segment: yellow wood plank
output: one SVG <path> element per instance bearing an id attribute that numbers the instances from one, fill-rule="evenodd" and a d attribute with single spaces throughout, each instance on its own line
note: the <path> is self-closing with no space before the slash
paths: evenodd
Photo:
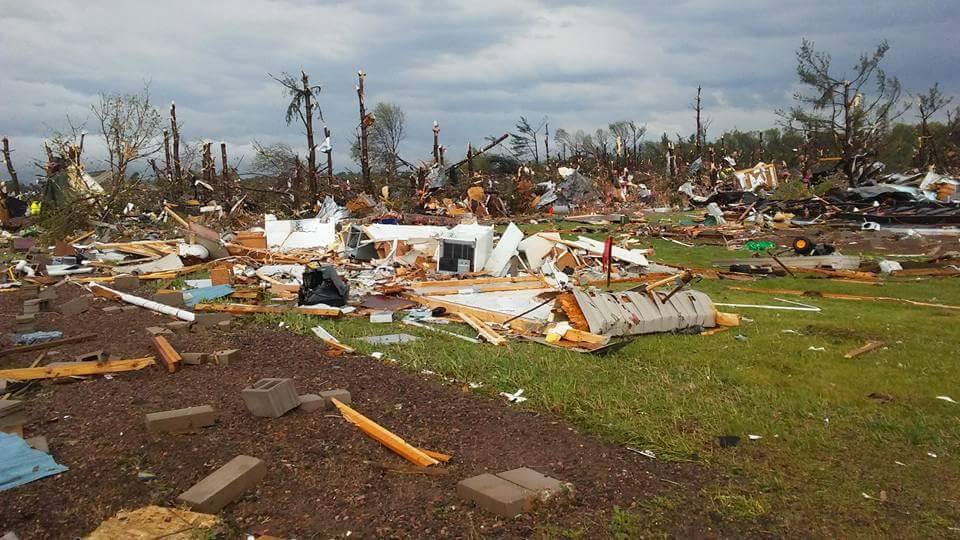
<path id="1" fill-rule="evenodd" d="M 0 378 L 16 380 L 30 380 L 102 374 L 139 370 L 156 363 L 153 356 L 141 358 L 121 360 L 110 360 L 99 362 L 82 362 L 56 366 L 0 370 Z"/>
<path id="2" fill-rule="evenodd" d="M 467 313 L 457 313 L 458 317 L 478 332 L 479 335 L 489 342 L 495 345 L 505 345 L 508 341 L 482 321 Z"/>
<path id="3" fill-rule="evenodd" d="M 333 397 L 332 401 L 346 420 L 354 424 L 362 431 L 402 457 L 414 464 L 423 467 L 438 464 L 438 460 L 407 443 L 399 437 Z"/>

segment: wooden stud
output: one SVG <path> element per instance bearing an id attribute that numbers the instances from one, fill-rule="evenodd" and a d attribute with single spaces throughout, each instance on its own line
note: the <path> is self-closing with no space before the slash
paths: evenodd
<path id="1" fill-rule="evenodd" d="M 467 313 L 457 313 L 458 317 L 478 332 L 479 335 L 492 344 L 500 346 L 506 344 L 507 340 L 487 325 L 487 324 Z"/>
<path id="2" fill-rule="evenodd" d="M 140 358 L 121 360 L 109 360 L 97 362 L 78 362 L 52 366 L 12 369 L 0 370 L 0 378 L 24 381 L 29 380 L 91 375 L 139 370 L 156 363 L 153 356 Z"/>
<path id="3" fill-rule="evenodd" d="M 423 467 L 438 464 L 438 460 L 407 443 L 399 437 L 333 397 L 332 402 L 338 409 L 346 420 L 354 424 L 362 431 L 388 448 L 417 466 Z"/>
<path id="4" fill-rule="evenodd" d="M 151 339 L 156 350 L 159 356 L 159 360 L 170 373 L 176 372 L 182 359 L 181 356 L 163 336 L 152 336 Z"/>
<path id="5" fill-rule="evenodd" d="M 884 345 L 884 342 L 880 341 L 867 341 L 864 345 L 848 352 L 843 357 L 848 359 L 856 357 L 860 355 L 874 350 Z"/>

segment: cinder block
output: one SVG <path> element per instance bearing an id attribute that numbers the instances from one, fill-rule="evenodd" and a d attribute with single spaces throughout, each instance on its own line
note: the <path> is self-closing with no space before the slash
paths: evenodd
<path id="1" fill-rule="evenodd" d="M 123 308 L 120 306 L 106 306 L 108 307 L 104 307 L 102 311 L 107 314 L 118 314 L 122 312 Z"/>
<path id="2" fill-rule="evenodd" d="M 38 299 L 49 301 L 56 300 L 58 297 L 58 295 L 55 288 L 51 287 L 45 287 L 37 296 Z"/>
<path id="3" fill-rule="evenodd" d="M 33 299 L 25 300 L 23 303 L 23 314 L 29 315 L 34 314 L 41 313 L 43 305 L 43 301 L 37 298 Z"/>
<path id="4" fill-rule="evenodd" d="M 235 458 L 203 479 L 178 497 L 178 501 L 185 504 L 195 511 L 207 513 L 216 513 L 259 483 L 266 476 L 266 466 L 260 459 L 242 455 Z"/>
<path id="5" fill-rule="evenodd" d="M 90 307 L 90 302 L 88 297 L 84 296 L 81 296 L 64 303 L 59 306 L 59 311 L 66 316 L 72 316 L 81 314 L 87 311 Z"/>
<path id="6" fill-rule="evenodd" d="M 154 301 L 173 307 L 180 307 L 184 306 L 184 299 L 182 291 L 158 291 L 153 298 Z"/>
<path id="7" fill-rule="evenodd" d="M 496 474 L 496 476 L 500 478 L 516 484 L 521 487 L 538 493 L 544 499 L 557 495 L 563 492 L 565 487 L 564 483 L 556 479 L 549 477 L 529 468 L 523 467 Z"/>
<path id="8" fill-rule="evenodd" d="M 26 443 L 31 447 L 37 450 L 41 451 L 45 453 L 49 453 L 49 448 L 47 440 L 44 436 L 37 436 L 25 440 Z"/>
<path id="9" fill-rule="evenodd" d="M 233 319 L 233 315 L 229 313 L 213 312 L 208 313 L 196 313 L 194 323 L 199 327 L 204 329 L 213 327 L 224 321 L 230 321 Z"/>
<path id="10" fill-rule="evenodd" d="M 172 322 L 166 323 L 163 326 L 171 330 L 176 334 L 180 335 L 184 335 L 189 334 L 192 323 L 187 321 L 176 321 Z"/>
<path id="11" fill-rule="evenodd" d="M 242 390 L 242 397 L 249 411 L 256 416 L 263 417 L 279 417 L 299 405 L 299 398 L 292 379 L 284 378 L 268 378 L 257 381 L 252 387 Z"/>
<path id="12" fill-rule="evenodd" d="M 18 333 L 25 333 L 34 332 L 36 329 L 36 314 L 24 314 L 22 315 L 17 315 L 15 322 L 15 331 Z"/>
<path id="13" fill-rule="evenodd" d="M 306 412 L 312 412 L 326 408 L 326 400 L 321 396 L 314 394 L 305 394 L 299 396 L 300 406 L 301 409 Z"/>
<path id="14" fill-rule="evenodd" d="M 230 364 L 230 362 L 236 361 L 240 359 L 240 350 L 236 349 L 229 349 L 225 350 L 220 350 L 213 353 L 213 360 L 217 365 L 226 366 Z"/>
<path id="15" fill-rule="evenodd" d="M 153 336 L 162 335 L 171 335 L 174 333 L 168 328 L 156 326 L 152 327 L 147 327 L 146 330 L 149 334 Z"/>
<path id="16" fill-rule="evenodd" d="M 102 349 L 78 355 L 75 357 L 75 361 L 79 362 L 94 361 L 100 361 L 109 359 L 109 354 Z"/>
<path id="17" fill-rule="evenodd" d="M 210 405 L 193 407 L 147 414 L 145 418 L 146 428 L 152 433 L 160 433 L 164 432 L 175 433 L 189 431 L 214 424 L 217 418 L 217 413 Z"/>
<path id="18" fill-rule="evenodd" d="M 183 363 L 189 365 L 200 365 L 210 360 L 210 355 L 207 353 L 189 352 L 185 352 L 181 354 L 180 352 Z"/>
<path id="19" fill-rule="evenodd" d="M 114 278 L 112 285 L 114 289 L 127 290 L 134 290 L 140 287 L 140 281 L 138 276 L 130 275 L 122 275 Z"/>
<path id="20" fill-rule="evenodd" d="M 479 507 L 503 517 L 512 517 L 529 510 L 537 496 L 536 492 L 526 489 L 492 474 L 482 474 L 460 481 L 457 485 L 456 491 L 459 497 L 476 503 Z"/>
<path id="21" fill-rule="evenodd" d="M 350 392 L 344 389 L 336 389 L 334 390 L 322 391 L 318 394 L 324 399 L 326 409 L 335 409 L 335 407 L 331 400 L 333 397 L 344 404 L 351 404 L 351 396 Z"/>

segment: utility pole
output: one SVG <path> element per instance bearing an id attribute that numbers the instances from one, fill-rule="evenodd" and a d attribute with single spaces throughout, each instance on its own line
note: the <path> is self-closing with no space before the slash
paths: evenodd
<path id="1" fill-rule="evenodd" d="M 434 121 L 432 131 L 433 129 L 433 154 L 435 163 L 440 163 L 439 136 L 440 129 L 437 121 Z"/>
<path id="2" fill-rule="evenodd" d="M 182 187 L 183 177 L 180 156 L 180 139 L 176 116 L 176 112 L 175 103 L 171 102 L 170 111 L 170 122 L 172 135 L 173 153 L 174 177 L 177 184 Z"/>
<path id="3" fill-rule="evenodd" d="M 366 74 L 361 70 L 358 73 L 358 81 L 357 92 L 359 104 L 360 122 L 360 150 L 361 170 L 364 189 L 373 192 L 374 188 L 370 175 L 369 161 L 368 156 L 368 142 L 367 135 L 368 121 L 364 99 L 364 79 Z"/>
<path id="4" fill-rule="evenodd" d="M 16 172 L 10 156 L 10 152 L 9 141 L 7 137 L 2 137 L 2 148 L 3 158 L 7 168 L 7 170 L 11 178 L 11 183 L 14 193 L 19 194 L 21 190 L 17 174 Z"/>

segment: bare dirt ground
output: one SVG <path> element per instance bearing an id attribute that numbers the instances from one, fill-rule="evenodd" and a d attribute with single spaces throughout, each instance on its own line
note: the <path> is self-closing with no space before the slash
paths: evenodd
<path id="1" fill-rule="evenodd" d="M 269 473 L 257 489 L 223 510 L 230 536 L 243 532 L 302 538 L 356 535 L 363 537 L 523 537 L 546 531 L 582 531 L 587 537 L 606 536 L 614 506 L 627 508 L 661 496 L 686 502 L 682 520 L 661 524 L 669 533 L 684 537 L 739 535 L 712 519 L 700 490 L 709 475 L 701 465 L 661 463 L 583 435 L 560 419 L 517 409 L 505 402 L 470 394 L 461 385 L 418 374 L 367 357 L 324 355 L 318 340 L 250 323 L 235 323 L 232 328 L 169 338 L 182 353 L 238 347 L 243 357 L 227 366 L 185 366 L 174 375 L 158 367 L 69 383 L 45 382 L 28 395 L 26 436 L 46 435 L 52 455 L 71 470 L 0 494 L 0 526 L 25 538 L 74 538 L 89 532 L 114 512 L 149 504 L 174 505 L 177 495 L 239 453 L 265 460 Z M 452 462 L 430 469 L 431 475 L 399 473 L 407 463 L 332 412 L 295 410 L 276 420 L 249 415 L 240 397 L 240 390 L 262 377 L 293 377 L 301 394 L 342 387 L 351 391 L 355 408 L 417 446 L 454 455 Z M 455 485 L 461 479 L 485 472 L 498 472 L 524 465 L 574 484 L 577 495 L 573 503 L 543 505 L 530 515 L 503 520 L 455 497 Z M 67 336 L 96 331 L 98 340 L 58 348 L 45 362 L 72 360 L 74 355 L 102 348 L 127 359 L 154 354 L 145 328 L 170 320 L 145 310 L 110 315 L 101 311 L 109 302 L 97 299 L 88 313 L 68 319 L 57 313 L 42 313 L 38 329 L 60 329 Z M 144 428 L 145 413 L 206 404 L 214 406 L 222 416 L 216 425 L 191 434 L 152 437 Z M 0 294 L 0 332 L 5 342 L 20 308 L 17 293 Z M 0 368 L 27 367 L 38 353 L 0 357 Z M 66 284 L 54 306 L 79 293 L 78 287 Z M 151 481 L 137 479 L 140 471 L 156 475 Z"/>

